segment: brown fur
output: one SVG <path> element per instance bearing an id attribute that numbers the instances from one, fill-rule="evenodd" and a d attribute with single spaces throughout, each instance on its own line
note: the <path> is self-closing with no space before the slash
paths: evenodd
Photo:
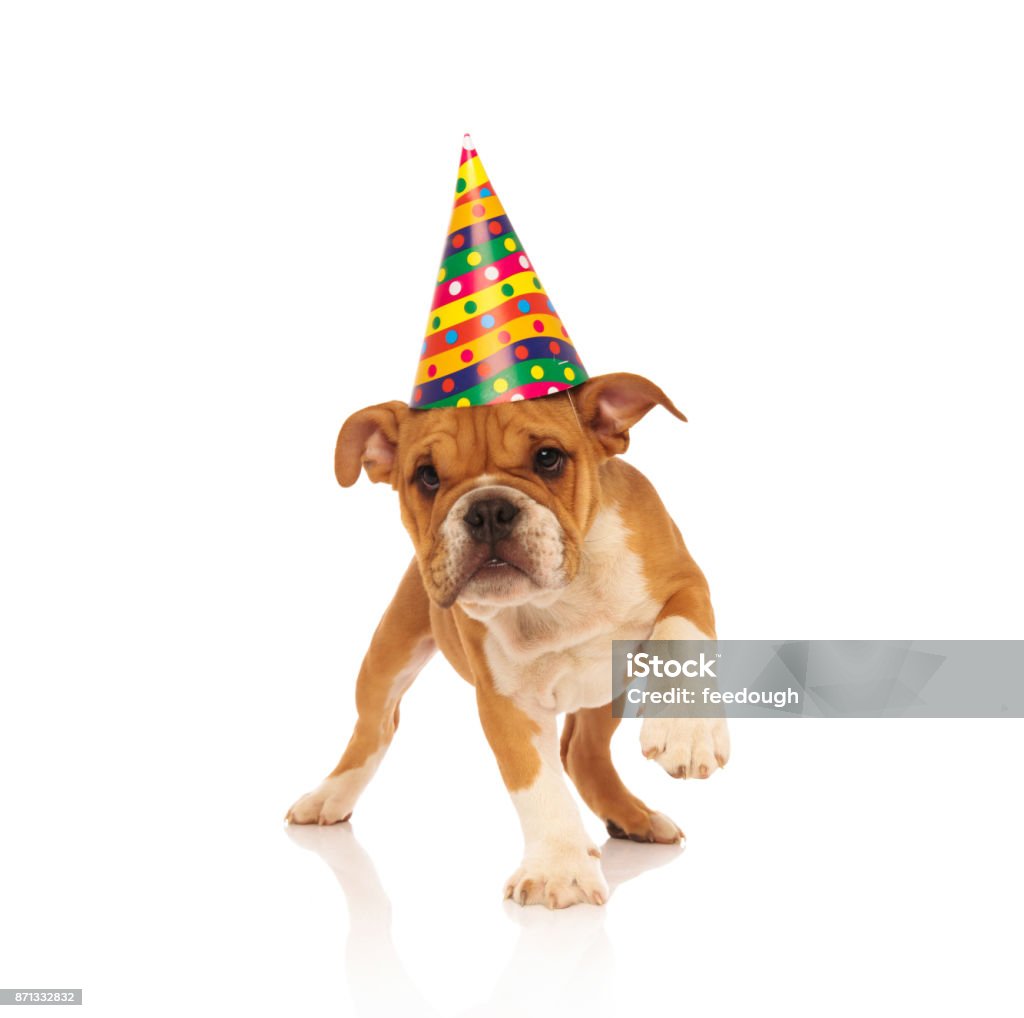
<path id="1" fill-rule="evenodd" d="M 397 728 L 400 696 L 395 696 L 393 689 L 395 679 L 406 665 L 412 646 L 432 639 L 428 601 L 414 561 L 407 570 L 392 601 L 377 627 L 357 678 L 356 687 L 357 724 L 346 749 L 331 776 L 362 766 L 372 754 L 389 744 Z"/>

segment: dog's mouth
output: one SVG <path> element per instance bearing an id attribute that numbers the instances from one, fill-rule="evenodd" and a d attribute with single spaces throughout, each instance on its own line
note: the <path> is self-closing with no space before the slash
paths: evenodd
<path id="1" fill-rule="evenodd" d="M 519 566 L 498 555 L 492 555 L 483 561 L 471 574 L 469 580 L 483 573 L 488 573 L 497 570 L 511 570 L 522 574 L 527 575 L 525 571 Z"/>
<path id="2" fill-rule="evenodd" d="M 466 595 L 472 600 L 478 599 L 502 601 L 509 597 L 520 597 L 529 590 L 535 589 L 537 585 L 526 564 L 517 560 L 515 545 L 503 547 L 481 548 L 471 561 L 465 564 L 463 581 L 459 584 L 457 598 Z"/>

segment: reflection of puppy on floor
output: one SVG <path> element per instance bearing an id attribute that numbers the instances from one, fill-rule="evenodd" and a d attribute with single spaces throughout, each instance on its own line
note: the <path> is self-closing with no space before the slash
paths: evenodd
<path id="1" fill-rule="evenodd" d="M 604 903 L 608 892 L 597 858 L 561 773 L 563 765 L 584 800 L 616 838 L 672 844 L 683 836 L 676 824 L 627 791 L 612 763 L 609 744 L 617 723 L 610 709 L 612 640 L 712 639 L 714 622 L 707 584 L 650 481 L 617 457 L 629 446 L 630 429 L 657 405 L 686 420 L 661 388 L 637 374 L 613 374 L 589 378 L 467 138 L 464 147 L 452 219 L 412 401 L 371 405 L 347 419 L 336 442 L 335 473 L 341 486 L 351 486 L 361 473 L 395 488 L 416 555 L 375 633 L 356 683 L 358 720 L 348 747 L 331 776 L 292 806 L 287 818 L 297 824 L 331 824 L 346 820 L 379 764 L 397 727 L 400 699 L 437 648 L 475 689 L 481 723 L 520 818 L 526 844 L 522 864 L 506 884 L 506 896 L 520 903 L 560 908 L 580 902 Z M 641 726 L 641 749 L 675 778 L 706 778 L 729 758 L 729 738 L 724 720 L 650 719 Z M 559 752 L 557 716 L 566 713 Z"/>
<path id="2" fill-rule="evenodd" d="M 349 824 L 325 830 L 314 827 L 288 827 L 293 842 L 319 855 L 333 872 L 341 888 L 349 914 L 349 930 L 346 942 L 346 980 L 352 991 L 356 1014 L 361 1018 L 368 1016 L 418 1018 L 439 1013 L 422 996 L 399 957 L 392 938 L 392 905 L 369 856 L 357 840 Z M 589 1014 L 599 1014 L 610 999 L 607 983 L 612 966 L 601 910 L 581 909 L 555 917 L 544 912 L 516 910 L 509 913 L 522 927 L 514 952 L 497 976 L 488 1000 L 464 1013 L 462 1018 L 518 1016 L 535 1011 L 539 991 L 552 1007 L 562 997 L 570 1014 L 585 1006 Z M 652 849 L 621 841 L 609 842 L 603 847 L 602 862 L 610 890 L 648 870 L 667 863 L 680 853 L 679 845 Z"/>

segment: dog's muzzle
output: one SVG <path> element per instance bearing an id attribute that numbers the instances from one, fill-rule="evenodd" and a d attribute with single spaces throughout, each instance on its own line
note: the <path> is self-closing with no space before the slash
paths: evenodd
<path id="1" fill-rule="evenodd" d="M 563 534 L 555 514 L 523 492 L 511 486 L 485 482 L 462 496 L 450 509 L 439 529 L 438 538 L 428 564 L 432 595 L 441 606 L 448 606 L 465 592 L 470 600 L 508 603 L 533 597 L 539 592 L 560 587 L 565 584 Z"/>

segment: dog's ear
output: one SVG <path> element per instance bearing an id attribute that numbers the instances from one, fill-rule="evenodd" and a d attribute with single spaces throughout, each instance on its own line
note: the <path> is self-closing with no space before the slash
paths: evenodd
<path id="1" fill-rule="evenodd" d="M 584 426 L 590 429 L 599 445 L 609 456 L 625 452 L 629 443 L 629 429 L 640 420 L 656 405 L 661 405 L 680 420 L 687 421 L 685 417 L 659 387 L 644 377 L 628 373 L 617 373 L 598 376 L 588 380 L 577 390 L 569 391 Z"/>
<path id="2" fill-rule="evenodd" d="M 355 413 L 346 420 L 339 433 L 335 453 L 335 473 L 340 486 L 349 487 L 358 479 L 361 468 L 365 468 L 367 475 L 372 482 L 388 482 L 395 486 L 395 472 L 400 423 L 409 410 L 408 405 L 400 401 L 393 401 L 365 408 Z"/>

